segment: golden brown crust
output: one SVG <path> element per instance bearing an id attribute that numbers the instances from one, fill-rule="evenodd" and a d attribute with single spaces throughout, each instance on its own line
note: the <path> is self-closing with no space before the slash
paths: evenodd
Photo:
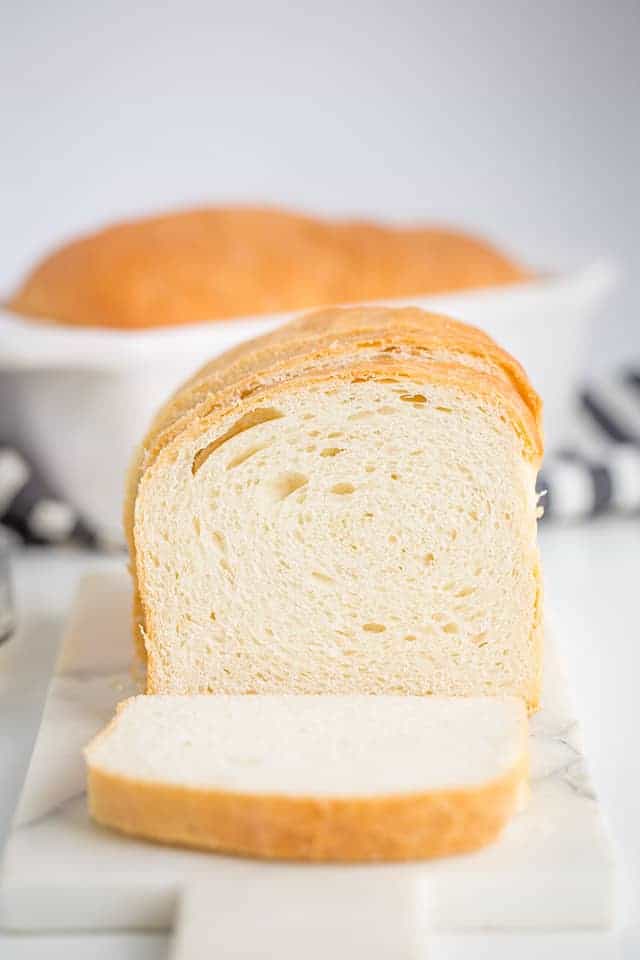
<path id="1" fill-rule="evenodd" d="M 472 789 L 370 798 L 324 798 L 239 794 L 129 779 L 95 768 L 89 768 L 88 793 L 90 814 L 97 822 L 127 834 L 165 843 L 256 857 L 305 861 L 396 861 L 431 858 L 476 850 L 495 840 L 517 808 L 519 792 L 527 776 L 527 761 L 524 755 L 514 769 L 500 779 Z"/>
<path id="2" fill-rule="evenodd" d="M 7 306 L 23 316 L 64 324 L 133 329 L 220 320 L 234 317 L 307 309 L 317 305 L 414 296 L 522 282 L 529 274 L 482 240 L 454 231 L 417 227 L 398 228 L 370 223 L 323 220 L 278 210 L 241 207 L 198 209 L 117 224 L 63 246 L 36 265 Z"/>
<path id="3" fill-rule="evenodd" d="M 161 410 L 154 420 L 150 433 L 157 435 L 185 412 L 193 408 L 206 396 L 254 373 L 259 377 L 286 361 L 298 358 L 300 365 L 321 357 L 342 356 L 357 349 L 378 348 L 380 352 L 410 351 L 418 355 L 442 351 L 472 358 L 492 365 L 505 374 L 530 408 L 534 417 L 539 418 L 541 403 L 520 364 L 479 329 L 452 319 L 413 308 L 334 308 L 305 315 L 271 333 L 239 345 L 211 361 L 190 378 Z"/>

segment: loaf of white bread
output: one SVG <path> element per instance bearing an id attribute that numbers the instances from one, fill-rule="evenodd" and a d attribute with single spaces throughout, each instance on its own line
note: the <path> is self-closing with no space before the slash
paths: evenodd
<path id="1" fill-rule="evenodd" d="M 538 702 L 541 670 L 540 595 L 535 478 L 541 454 L 540 403 L 520 365 L 477 329 L 414 309 L 357 308 L 318 312 L 217 358 L 185 385 L 159 414 L 132 468 L 126 517 L 137 596 L 136 632 L 140 650 L 148 659 L 148 693 L 245 693 L 520 695 L 533 710 Z"/>
<path id="2" fill-rule="evenodd" d="M 315 306 L 414 296 L 521 283 L 529 279 L 531 274 L 484 240 L 456 230 L 417 224 L 393 226 L 373 222 L 328 220 L 276 208 L 242 207 L 207 207 L 163 214 L 112 225 L 62 245 L 36 264 L 10 299 L 7 308 L 27 319 L 67 325 L 130 329 L 151 328 L 307 309 Z"/>
<path id="3" fill-rule="evenodd" d="M 536 539 L 536 474 L 542 451 L 539 400 L 519 364 L 479 330 L 415 309 L 352 308 L 321 311 L 219 357 L 194 376 L 158 414 L 132 465 L 125 517 L 135 583 L 135 633 L 138 651 L 147 663 L 147 695 L 128 703 L 88 752 L 90 808 L 98 821 L 145 837 L 261 856 L 313 859 L 403 859 L 473 849 L 495 836 L 514 808 L 527 769 L 523 716 L 538 706 L 542 666 L 540 573 Z"/>
<path id="4" fill-rule="evenodd" d="M 127 834 L 208 849 L 279 859 L 319 861 L 407 860 L 470 851 L 494 840 L 515 810 L 527 783 L 527 727 L 525 706 L 519 698 L 466 698 L 363 696 L 194 696 L 140 696 L 122 704 L 115 719 L 88 747 L 90 809 L 94 819 Z"/>

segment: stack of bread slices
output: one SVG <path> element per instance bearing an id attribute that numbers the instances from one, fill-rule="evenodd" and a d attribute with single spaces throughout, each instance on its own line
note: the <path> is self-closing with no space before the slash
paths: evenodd
<path id="1" fill-rule="evenodd" d="M 419 310 L 370 307 L 319 311 L 218 357 L 185 384 L 158 414 L 131 467 L 126 516 L 135 588 L 135 634 L 138 653 L 147 664 L 147 694 L 122 704 L 114 721 L 87 749 L 90 809 L 98 821 L 136 836 L 258 856 L 319 860 L 408 859 L 476 849 L 496 837 L 516 808 L 527 776 L 527 714 L 538 706 L 541 677 L 541 600 L 535 480 L 542 452 L 539 400 L 520 365 L 478 329 Z"/>

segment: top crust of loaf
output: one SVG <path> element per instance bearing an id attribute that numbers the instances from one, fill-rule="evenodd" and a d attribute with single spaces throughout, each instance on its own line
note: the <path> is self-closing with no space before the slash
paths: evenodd
<path id="1" fill-rule="evenodd" d="M 402 297 L 522 282 L 529 274 L 485 242 L 460 232 L 420 227 L 392 227 L 372 223 L 323 220 L 273 209 L 231 207 L 193 210 L 116 224 L 63 246 L 36 265 L 7 305 L 23 316 L 64 324 L 131 329 L 219 320 L 242 316 L 310 308 L 316 305 Z"/>

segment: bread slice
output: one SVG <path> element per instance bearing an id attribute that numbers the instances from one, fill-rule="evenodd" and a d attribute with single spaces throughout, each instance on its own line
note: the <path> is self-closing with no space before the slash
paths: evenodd
<path id="1" fill-rule="evenodd" d="M 261 857 L 321 861 L 400 860 L 431 857 L 474 850 L 494 840 L 514 812 L 527 775 L 527 727 L 525 706 L 518 698 L 489 698 L 282 696 L 221 696 L 140 696 L 121 703 L 116 718 L 87 748 L 89 808 L 96 821 L 129 834 L 164 842 Z"/>
<path id="2" fill-rule="evenodd" d="M 415 310 L 343 309 L 300 321 L 276 335 L 223 357 L 194 378 L 159 416 L 132 471 L 128 523 L 139 596 L 138 629 L 147 649 L 149 693 L 248 693 L 520 695 L 533 710 L 538 700 L 541 668 L 539 563 L 536 545 L 536 473 L 542 449 L 539 401 L 519 365 L 477 330 Z"/>
<path id="3" fill-rule="evenodd" d="M 326 304 L 400 297 L 521 282 L 529 274 L 486 242 L 453 230 L 325 220 L 275 209 L 231 207 L 182 211 L 114 225 L 67 244 L 44 259 L 33 269 L 9 303 L 10 309 L 25 316 L 58 323 L 131 329 L 181 324 L 300 309 Z"/>

